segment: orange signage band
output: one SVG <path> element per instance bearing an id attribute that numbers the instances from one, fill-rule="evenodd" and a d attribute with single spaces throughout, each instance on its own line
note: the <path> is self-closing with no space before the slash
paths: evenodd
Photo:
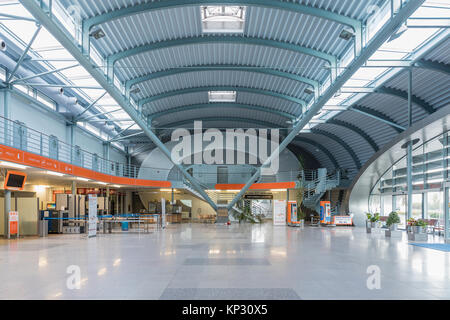
<path id="1" fill-rule="evenodd" d="M 107 183 L 125 185 L 148 187 L 165 188 L 171 188 L 172 185 L 170 181 L 148 180 L 113 176 L 77 166 L 31 153 L 0 144 L 0 160 L 11 162 L 28 166 L 57 172 L 70 175 Z"/>
<path id="2" fill-rule="evenodd" d="M 296 187 L 296 183 L 294 182 L 278 182 L 276 183 L 259 183 L 253 184 L 250 188 L 250 190 L 258 190 L 279 189 L 292 189 Z M 242 184 L 216 184 L 214 189 L 221 190 L 240 190 L 246 185 Z"/>

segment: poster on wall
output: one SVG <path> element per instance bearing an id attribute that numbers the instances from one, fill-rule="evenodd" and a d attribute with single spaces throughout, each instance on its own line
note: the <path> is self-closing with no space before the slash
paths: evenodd
<path id="1" fill-rule="evenodd" d="M 98 200 L 96 194 L 91 194 L 88 196 L 89 206 L 89 211 L 88 232 L 88 236 L 89 238 L 94 237 L 96 236 L 97 228 L 97 204 Z"/>
<path id="2" fill-rule="evenodd" d="M 284 200 L 274 200 L 273 203 L 274 207 L 273 212 L 273 224 L 276 226 L 285 226 L 286 224 L 286 214 L 287 202 Z"/>

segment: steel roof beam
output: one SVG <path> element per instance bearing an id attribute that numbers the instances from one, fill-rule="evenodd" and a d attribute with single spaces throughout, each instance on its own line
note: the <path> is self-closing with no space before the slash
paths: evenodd
<path id="1" fill-rule="evenodd" d="M 290 119 L 294 119 L 298 116 L 285 112 L 266 107 L 254 105 L 250 105 L 234 103 L 207 103 L 205 104 L 200 104 L 190 105 L 173 108 L 166 110 L 154 113 L 149 113 L 148 117 L 153 120 L 166 115 L 179 112 L 192 110 L 214 108 L 240 108 L 250 110 L 255 110 L 274 114 Z"/>
<path id="2" fill-rule="evenodd" d="M 339 168 L 339 165 L 336 159 L 333 155 L 329 150 L 319 143 L 311 139 L 303 137 L 297 137 L 293 140 L 296 141 L 297 141 L 309 144 L 317 148 L 325 154 L 330 160 L 333 164 L 335 168 L 335 169 Z M 314 156 L 313 152 L 312 155 Z"/>
<path id="3" fill-rule="evenodd" d="M 327 61 L 330 65 L 330 70 L 334 81 L 337 70 L 337 57 L 318 50 L 294 44 L 276 40 L 258 38 L 254 37 L 247 37 L 228 35 L 217 35 L 207 36 L 202 36 L 179 39 L 162 41 L 143 45 L 122 51 L 111 55 L 106 58 L 107 64 L 107 75 L 111 82 L 114 77 L 114 67 L 116 62 L 120 60 L 154 50 L 178 46 L 208 43 L 229 43 L 248 44 L 272 47 L 295 52 L 315 57 Z"/>
<path id="4" fill-rule="evenodd" d="M 176 128 L 190 123 L 194 124 L 194 121 L 220 121 L 227 122 L 225 121 L 234 122 L 243 122 L 250 123 L 264 127 L 276 129 L 276 128 L 281 129 L 289 129 L 287 128 L 280 128 L 280 125 L 273 122 L 266 121 L 249 118 L 235 117 L 205 117 L 198 119 L 188 119 L 180 121 L 176 121 L 171 123 L 163 124 L 159 128 L 155 126 L 155 129 L 165 129 Z"/>
<path id="5" fill-rule="evenodd" d="M 406 130 L 406 128 L 398 124 L 391 118 L 380 112 L 366 107 L 355 105 L 350 108 L 347 110 L 356 112 L 382 122 L 390 126 L 394 129 L 399 133 L 400 133 Z"/>
<path id="6" fill-rule="evenodd" d="M 428 60 L 423 59 L 418 61 L 415 64 L 416 67 L 444 73 L 444 74 L 449 75 L 450 75 L 450 65 L 444 63 Z"/>
<path id="7" fill-rule="evenodd" d="M 316 99 L 319 95 L 319 82 L 293 73 L 281 71 L 276 69 L 264 67 L 252 67 L 240 65 L 198 65 L 200 66 L 183 67 L 155 72 L 132 79 L 125 82 L 126 93 L 129 94 L 132 87 L 141 83 L 152 80 L 177 74 L 193 72 L 212 71 L 238 71 L 259 73 L 274 76 L 276 76 L 304 83 L 313 87 Z"/>
<path id="8" fill-rule="evenodd" d="M 313 128 L 315 129 L 311 129 L 312 134 L 317 134 L 322 135 L 334 141 L 343 147 L 350 155 L 356 166 L 358 170 L 361 169 L 361 163 L 359 159 L 354 151 L 347 143 L 337 136 L 333 134 L 323 130 L 317 129 Z"/>
<path id="9" fill-rule="evenodd" d="M 373 92 L 377 93 L 386 94 L 394 96 L 401 98 L 405 100 L 408 100 L 408 92 L 406 91 L 388 87 L 382 87 L 377 89 Z M 435 111 L 433 107 L 427 102 L 419 97 L 414 95 L 412 95 L 412 102 L 416 104 L 429 114 L 431 114 Z"/>
<path id="10" fill-rule="evenodd" d="M 371 138 L 369 134 L 368 134 L 358 127 L 350 123 L 343 121 L 335 119 L 329 119 L 327 123 L 335 125 L 344 127 L 356 133 L 364 139 L 372 148 L 376 153 L 379 149 L 379 148 L 375 141 Z"/>
<path id="11" fill-rule="evenodd" d="M 323 9 L 298 3 L 284 1 L 238 0 L 210 0 L 206 1 L 192 0 L 166 0 L 155 2 L 156 1 L 142 3 L 132 6 L 115 10 L 96 16 L 87 19 L 82 22 L 82 43 L 83 53 L 89 55 L 90 43 L 90 33 L 95 26 L 111 21 L 133 15 L 157 10 L 173 8 L 182 6 L 209 5 L 244 5 L 286 10 L 308 15 L 314 16 L 332 21 L 351 27 L 355 32 L 355 50 L 358 56 L 362 46 L 362 22 L 356 19 Z"/>
<path id="12" fill-rule="evenodd" d="M 166 92 L 153 96 L 142 99 L 138 101 L 138 106 L 141 108 L 146 104 L 165 98 L 184 94 L 201 92 L 216 91 L 228 91 L 245 92 L 257 94 L 261 94 L 269 96 L 286 100 L 291 102 L 296 103 L 305 108 L 306 104 L 304 100 L 284 94 L 276 92 L 263 89 L 251 88 L 244 87 L 224 86 L 206 86 L 204 87 L 199 87 L 182 89 Z"/>

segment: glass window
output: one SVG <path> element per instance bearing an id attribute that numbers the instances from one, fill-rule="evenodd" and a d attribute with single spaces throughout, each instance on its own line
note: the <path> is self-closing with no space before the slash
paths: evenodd
<path id="1" fill-rule="evenodd" d="M 422 200 L 423 198 L 422 194 L 413 194 L 412 197 L 413 202 L 412 203 L 412 217 L 416 219 L 422 219 Z"/>
<path id="2" fill-rule="evenodd" d="M 442 226 L 444 222 L 444 214 L 443 209 L 444 211 L 443 202 L 443 192 L 429 192 L 426 194 L 427 198 L 427 210 L 425 218 L 428 219 L 437 219 Z"/>
<path id="3" fill-rule="evenodd" d="M 407 196 L 405 195 L 396 195 L 395 197 L 394 195 L 395 206 L 395 210 L 399 215 L 401 222 L 399 225 L 399 227 L 404 228 L 406 227 L 406 221 L 407 201 Z"/>
<path id="4" fill-rule="evenodd" d="M 382 198 L 382 202 L 383 206 L 382 207 L 383 209 L 381 213 L 384 216 L 388 216 L 392 211 L 392 195 L 383 195 Z"/>

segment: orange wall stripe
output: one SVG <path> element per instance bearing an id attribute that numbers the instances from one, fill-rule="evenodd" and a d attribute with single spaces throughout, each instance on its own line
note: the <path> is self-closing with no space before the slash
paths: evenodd
<path id="1" fill-rule="evenodd" d="M 7 161 L 42 169 L 49 170 L 75 176 L 89 179 L 109 183 L 147 187 L 170 188 L 172 185 L 170 181 L 147 180 L 113 176 L 69 164 L 63 162 L 13 148 L 8 146 L 0 145 L 0 160 Z"/>
<path id="2" fill-rule="evenodd" d="M 256 190 L 277 189 L 290 189 L 295 188 L 296 184 L 295 182 L 278 182 L 276 183 L 259 183 L 253 184 L 250 188 L 250 190 Z M 240 190 L 246 185 L 242 184 L 216 184 L 214 189 L 221 190 Z"/>

